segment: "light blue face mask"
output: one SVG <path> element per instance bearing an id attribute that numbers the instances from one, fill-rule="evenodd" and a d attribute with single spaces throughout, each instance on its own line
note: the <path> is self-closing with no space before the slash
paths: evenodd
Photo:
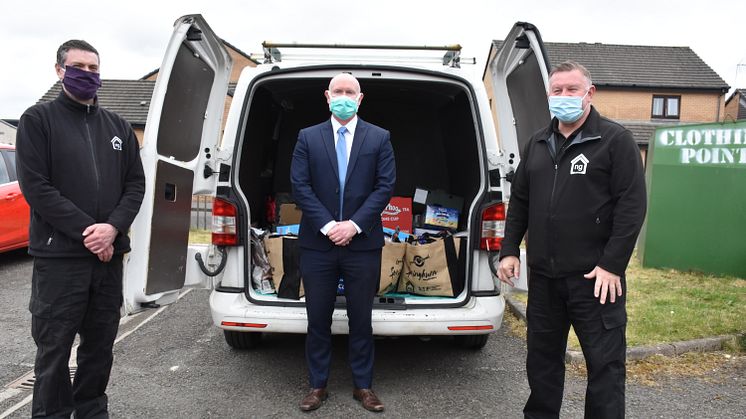
<path id="1" fill-rule="evenodd" d="M 358 106 L 357 95 L 354 99 L 344 95 L 331 97 L 329 108 L 333 115 L 342 120 L 346 120 L 351 118 L 358 112 Z"/>
<path id="2" fill-rule="evenodd" d="M 588 92 L 583 97 L 574 96 L 549 96 L 549 110 L 560 121 L 564 123 L 574 123 L 583 115 L 584 111 L 582 104 L 583 99 L 587 96 Z"/>

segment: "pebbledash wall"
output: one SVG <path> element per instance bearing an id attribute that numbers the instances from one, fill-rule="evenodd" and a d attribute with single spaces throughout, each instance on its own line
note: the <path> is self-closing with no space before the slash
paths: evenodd
<path id="1" fill-rule="evenodd" d="M 692 270 L 721 275 L 733 275 L 746 278 L 746 121 L 734 123 L 717 123 L 698 125 L 687 125 L 657 129 L 650 145 L 646 178 L 648 193 L 648 212 L 639 243 L 642 266 Z"/>

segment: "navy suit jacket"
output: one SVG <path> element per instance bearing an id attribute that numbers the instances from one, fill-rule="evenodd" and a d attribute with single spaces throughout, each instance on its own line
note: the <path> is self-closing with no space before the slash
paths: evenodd
<path id="1" fill-rule="evenodd" d="M 380 217 L 392 195 L 396 176 L 395 161 L 388 131 L 358 118 L 348 165 L 344 193 L 343 214 L 339 214 L 340 201 L 338 168 L 331 120 L 301 130 L 294 150 L 291 168 L 291 181 L 294 200 L 302 211 L 299 235 L 299 246 L 319 250 L 327 250 L 335 244 L 319 231 L 331 220 L 353 220 L 363 231 L 354 237 L 348 245 L 350 250 L 373 250 L 383 247 L 384 241 Z"/>

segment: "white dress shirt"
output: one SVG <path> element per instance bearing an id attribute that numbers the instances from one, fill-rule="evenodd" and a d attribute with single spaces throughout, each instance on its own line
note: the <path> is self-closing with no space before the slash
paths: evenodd
<path id="1" fill-rule="evenodd" d="M 348 130 L 344 133 L 345 137 L 347 152 L 347 161 L 349 162 L 356 126 L 359 118 L 355 115 L 345 126 Z M 331 119 L 335 148 L 338 141 L 338 129 L 343 126 L 336 118 L 332 117 Z M 333 220 L 323 226 L 320 230 L 322 234 L 327 235 L 330 229 L 336 225 L 337 221 Z M 350 220 L 356 229 L 359 235 L 362 231 L 354 221 Z"/>

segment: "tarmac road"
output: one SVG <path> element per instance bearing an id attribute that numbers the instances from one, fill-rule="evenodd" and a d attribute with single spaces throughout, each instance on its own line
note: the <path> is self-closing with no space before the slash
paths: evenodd
<path id="1" fill-rule="evenodd" d="M 306 376 L 303 352 L 304 338 L 299 335 L 269 335 L 258 350 L 234 351 L 224 341 L 222 332 L 212 325 L 207 299 L 209 291 L 195 290 L 154 316 L 154 310 L 129 319 L 121 330 L 130 333 L 115 345 L 115 362 L 109 389 L 110 409 L 112 418 L 170 418 L 323 417 L 346 418 L 355 416 L 384 417 L 486 417 L 519 418 L 528 393 L 524 364 L 525 342 L 502 329 L 493 336 L 482 351 L 468 351 L 458 348 L 447 337 L 422 340 L 417 338 L 381 339 L 377 341 L 374 388 L 387 406 L 383 415 L 366 412 L 351 398 L 351 380 L 346 361 L 346 337 L 336 337 L 330 385 L 331 396 L 318 411 L 308 414 L 300 412 L 297 406 L 306 389 Z M 731 418 L 746 417 L 746 366 L 743 362 L 701 378 L 661 377 L 656 387 L 627 382 L 627 417 L 638 418 Z M 3 353 L 0 374 L 4 386 L 30 370 L 35 348 L 28 332 L 30 317 L 26 308 L 30 291 L 31 259 L 22 253 L 0 254 L 1 312 L 0 347 Z M 562 417 L 582 417 L 585 386 L 584 378 L 568 372 Z M 28 397 L 30 390 L 10 390 L 5 386 L 0 392 L 0 417 L 25 418 L 30 416 L 30 404 L 22 404 Z"/>

